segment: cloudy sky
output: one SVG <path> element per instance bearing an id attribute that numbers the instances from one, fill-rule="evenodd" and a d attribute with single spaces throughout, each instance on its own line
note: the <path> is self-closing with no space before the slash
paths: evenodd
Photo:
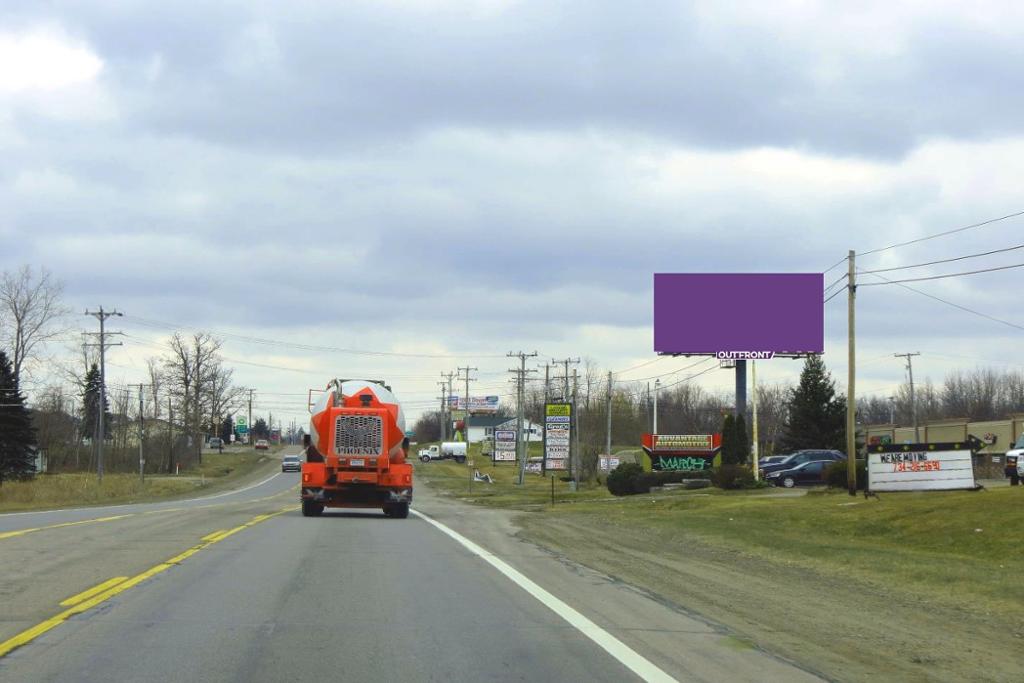
<path id="1" fill-rule="evenodd" d="M 123 311 L 124 346 L 111 352 L 111 382 L 134 382 L 171 329 L 221 334 L 240 383 L 259 389 L 261 407 L 287 419 L 304 416 L 302 393 L 336 375 L 390 377 L 414 416 L 434 400 L 438 373 L 466 364 L 479 368 L 476 392 L 507 392 L 507 351 L 540 351 L 540 358 L 587 357 L 604 369 L 621 370 L 652 359 L 652 274 L 656 272 L 823 272 L 846 256 L 1024 210 L 1023 9 L 1015 2 L 545 2 L 473 0 L 158 2 L 4 1 L 0 18 L 0 269 L 43 265 L 66 283 L 66 299 L 75 312 L 102 305 Z M 904 376 L 893 352 L 922 351 L 914 374 L 939 380 L 951 368 L 1020 363 L 1021 329 L 983 318 L 897 286 L 862 287 L 858 297 L 860 389 L 887 396 Z M 861 257 L 862 269 L 914 264 L 1024 243 L 1024 217 Z M 913 284 L 922 291 L 1020 326 L 1020 270 Z M 838 296 L 826 308 L 826 361 L 838 379 L 845 378 L 846 298 Z M 885 275 L 916 277 L 1024 262 L 1022 250 Z M 778 360 L 760 364 L 759 375 L 770 381 L 795 378 L 799 364 Z M 625 380 L 668 372 L 689 361 L 666 360 L 620 375 Z M 712 391 L 731 386 L 729 373 L 715 371 L 698 380 Z M 93 329 L 95 320 L 75 315 L 73 329 Z"/>

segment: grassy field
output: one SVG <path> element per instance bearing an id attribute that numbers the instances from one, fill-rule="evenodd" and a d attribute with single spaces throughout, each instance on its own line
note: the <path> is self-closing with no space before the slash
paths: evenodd
<path id="1" fill-rule="evenodd" d="M 450 496 L 475 504 L 518 509 L 522 537 L 706 616 L 749 641 L 839 680 L 872 680 L 882 671 L 886 680 L 1022 680 L 1021 668 L 1008 654 L 1024 648 L 1024 593 L 1020 589 L 1024 566 L 1020 532 L 1024 527 L 1024 489 L 1006 487 L 974 492 L 922 492 L 851 498 L 844 492 L 812 491 L 802 496 L 777 489 L 731 492 L 715 490 L 671 491 L 617 498 L 595 484 L 579 493 L 570 492 L 566 483 L 557 482 L 554 506 L 550 504 L 550 481 L 528 475 L 526 487 L 515 486 L 514 467 L 476 459 L 480 470 L 497 478 L 494 485 L 468 484 L 470 468 L 447 461 L 418 466 L 418 479 Z"/>
<path id="2" fill-rule="evenodd" d="M 20 482 L 5 482 L 0 488 L 0 511 L 11 511 L 150 501 L 163 499 L 222 488 L 267 464 L 267 453 L 250 450 L 233 451 L 222 453 L 204 453 L 201 466 L 184 471 L 179 476 L 163 475 L 147 475 L 145 483 L 140 483 L 138 474 L 106 473 L 101 486 L 95 473 L 66 473 L 41 475 L 30 481 Z"/>

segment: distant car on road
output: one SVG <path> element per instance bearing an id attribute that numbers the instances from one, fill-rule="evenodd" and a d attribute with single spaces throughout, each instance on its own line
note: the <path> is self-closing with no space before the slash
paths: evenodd
<path id="1" fill-rule="evenodd" d="M 836 461 L 845 460 L 846 456 L 841 452 L 836 450 L 820 449 L 807 449 L 797 451 L 787 456 L 782 460 L 762 466 L 760 467 L 761 475 L 766 478 L 772 472 L 792 469 L 799 465 L 809 462 L 816 461 Z"/>
<path id="2" fill-rule="evenodd" d="M 766 481 L 775 485 L 790 488 L 799 485 L 817 485 L 824 484 L 826 469 L 836 461 L 832 460 L 816 460 L 802 463 L 790 469 L 773 471 L 766 475 Z"/>
<path id="3" fill-rule="evenodd" d="M 211 449 L 219 449 L 223 447 L 224 443 L 222 439 L 218 437 L 211 437 L 208 442 L 208 447 Z"/>
<path id="4" fill-rule="evenodd" d="M 255 450 L 269 450 L 269 445 L 268 441 L 264 440 L 257 440 L 254 446 Z"/>
<path id="5" fill-rule="evenodd" d="M 282 472 L 292 471 L 297 472 L 301 471 L 301 460 L 299 455 L 285 455 L 282 461 Z"/>

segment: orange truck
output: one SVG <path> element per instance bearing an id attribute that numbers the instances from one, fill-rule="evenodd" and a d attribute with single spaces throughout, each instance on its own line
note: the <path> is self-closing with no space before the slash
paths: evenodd
<path id="1" fill-rule="evenodd" d="M 412 466 L 406 459 L 408 444 L 404 430 L 404 417 L 400 403 L 383 382 L 364 380 L 333 380 L 313 407 L 306 444 L 306 461 L 302 464 L 300 496 L 303 516 L 318 516 L 327 508 L 379 508 L 389 517 L 408 518 L 413 491 Z"/>

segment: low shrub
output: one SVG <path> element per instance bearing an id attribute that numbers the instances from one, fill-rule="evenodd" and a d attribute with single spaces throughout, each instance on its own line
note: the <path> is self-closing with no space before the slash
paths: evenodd
<path id="1" fill-rule="evenodd" d="M 636 490 L 637 478 L 644 474 L 642 466 L 636 463 L 621 463 L 616 469 L 610 472 L 607 477 L 606 482 L 607 487 L 610 493 L 617 496 L 631 495 L 637 493 L 646 492 Z"/>
<path id="2" fill-rule="evenodd" d="M 711 479 L 714 486 L 726 490 L 749 488 L 757 488 L 757 482 L 755 482 L 752 470 L 747 466 L 731 464 L 724 464 L 719 467 L 711 470 Z"/>
<path id="3" fill-rule="evenodd" d="M 829 488 L 847 489 L 847 461 L 839 461 L 830 465 L 826 468 L 824 477 Z M 867 472 L 866 461 L 861 459 L 856 459 L 857 490 L 866 490 L 867 484 Z"/>

